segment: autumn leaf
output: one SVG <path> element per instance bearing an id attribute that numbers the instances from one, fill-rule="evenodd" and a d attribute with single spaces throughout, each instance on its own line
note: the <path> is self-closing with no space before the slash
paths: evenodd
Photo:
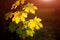
<path id="1" fill-rule="evenodd" d="M 20 1 L 22 0 L 18 0 L 12 5 L 11 10 L 18 8 L 16 7 L 20 5 Z"/>
<path id="2" fill-rule="evenodd" d="M 20 21 L 20 17 L 13 17 L 12 20 L 12 22 L 16 21 L 15 22 L 17 25 Z"/>
<path id="3" fill-rule="evenodd" d="M 20 17 L 20 19 L 23 23 L 25 20 L 26 17 L 27 19 L 27 13 L 23 12 L 22 13 Z"/>
<path id="4" fill-rule="evenodd" d="M 16 11 L 18 12 L 14 12 L 14 17 L 12 18 L 12 22 L 15 22 L 17 24 L 22 21 L 25 21 L 25 18 L 27 18 L 27 13 L 26 13 L 22 11 Z"/>
<path id="5" fill-rule="evenodd" d="M 17 25 L 20 21 L 20 17 L 19 16 L 21 15 L 20 11 L 16 11 L 15 13 L 14 11 L 14 17 L 12 18 L 12 22 L 14 22 L 14 20 Z"/>
<path id="6" fill-rule="evenodd" d="M 8 12 L 7 14 L 6 12 L 5 18 L 6 16 L 6 20 L 9 20 L 7 19 L 12 18 L 13 14 L 12 12 Z"/>
<path id="7" fill-rule="evenodd" d="M 28 23 L 28 27 L 32 30 L 34 30 L 35 25 L 36 27 L 36 22 L 32 19 L 30 19 Z"/>
<path id="8" fill-rule="evenodd" d="M 40 23 L 41 19 L 36 17 L 34 19 L 30 19 L 28 23 L 28 27 L 32 30 L 38 29 L 36 30 L 38 30 L 43 27 L 42 23 Z"/>
<path id="9" fill-rule="evenodd" d="M 43 20 L 40 18 L 35 17 L 34 20 L 37 22 L 39 22 Z"/>
<path id="10" fill-rule="evenodd" d="M 34 19 L 36 22 L 36 27 L 34 27 L 38 30 L 43 27 L 42 22 L 41 24 L 42 19 L 40 18 L 35 17 Z"/>
<path id="11" fill-rule="evenodd" d="M 33 14 L 35 14 L 35 10 L 37 10 L 37 7 L 35 6 L 33 5 L 35 4 L 29 3 L 28 4 L 24 6 L 23 10 L 29 13 L 30 12 Z"/>
<path id="12" fill-rule="evenodd" d="M 37 25 L 36 25 L 35 29 L 39 30 L 41 28 Z"/>
<path id="13" fill-rule="evenodd" d="M 20 4 L 24 4 L 25 0 L 18 0 L 12 5 L 11 10 L 18 8 L 16 7 L 19 6 Z"/>
<path id="14" fill-rule="evenodd" d="M 43 25 L 44 24 L 40 23 L 38 24 L 41 29 L 43 26 Z"/>

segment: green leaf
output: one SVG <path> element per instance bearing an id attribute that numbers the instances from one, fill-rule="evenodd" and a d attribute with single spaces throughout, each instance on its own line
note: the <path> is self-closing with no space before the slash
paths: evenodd
<path id="1" fill-rule="evenodd" d="M 33 36 L 33 35 L 35 32 L 31 30 L 26 30 L 27 37 L 28 36 L 34 37 Z"/>
<path id="2" fill-rule="evenodd" d="M 17 34 L 22 35 L 23 33 L 22 29 L 19 29 L 19 27 L 16 31 Z"/>
<path id="3" fill-rule="evenodd" d="M 14 32 L 15 31 L 17 27 L 16 24 L 11 22 L 9 25 L 9 31 Z"/>

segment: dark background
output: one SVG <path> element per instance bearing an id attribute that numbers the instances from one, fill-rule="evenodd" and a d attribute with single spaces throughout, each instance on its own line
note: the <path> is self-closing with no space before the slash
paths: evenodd
<path id="1" fill-rule="evenodd" d="M 27 0 L 28 3 L 28 1 L 34 3 L 38 8 L 37 12 L 36 10 L 36 15 L 42 19 L 42 22 L 44 26 L 42 30 L 41 34 L 40 36 L 40 31 L 38 32 L 37 33 L 32 40 L 41 40 L 41 37 L 43 39 L 44 37 L 44 40 L 59 40 L 60 34 L 60 0 L 56 0 L 55 2 L 47 3 L 42 2 L 39 0 Z M 11 5 L 17 0 L 0 0 L 0 36 L 1 40 L 19 40 L 19 39 L 16 33 L 10 33 L 8 29 L 8 27 L 9 21 L 6 21 L 4 17 L 5 14 L 10 11 Z M 30 17 L 32 17 L 31 15 Z M 43 33 L 44 33 L 44 34 L 43 35 Z M 38 35 L 37 36 L 37 34 L 38 34 Z M 28 40 L 28 39 L 27 38 L 27 40 Z"/>

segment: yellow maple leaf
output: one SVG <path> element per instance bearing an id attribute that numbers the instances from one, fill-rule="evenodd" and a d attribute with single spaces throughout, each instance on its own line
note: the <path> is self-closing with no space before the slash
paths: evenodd
<path id="1" fill-rule="evenodd" d="M 15 13 L 14 11 L 14 17 L 22 15 L 21 14 L 21 12 L 20 11 L 16 11 Z"/>
<path id="2" fill-rule="evenodd" d="M 13 17 L 12 20 L 12 22 L 16 21 L 15 22 L 17 25 L 20 21 L 20 18 L 18 17 Z"/>
<path id="3" fill-rule="evenodd" d="M 20 1 L 22 0 L 17 0 L 12 6 L 11 10 L 14 9 L 18 8 L 16 7 L 20 5 Z"/>
<path id="4" fill-rule="evenodd" d="M 24 12 L 23 11 L 21 16 L 27 18 L 27 13 Z"/>
<path id="5" fill-rule="evenodd" d="M 20 19 L 20 15 L 21 15 L 20 11 L 16 11 L 15 13 L 14 11 L 14 17 L 12 18 L 12 22 L 15 22 L 17 25 L 21 20 Z"/>
<path id="6" fill-rule="evenodd" d="M 32 30 L 34 30 L 35 25 L 36 27 L 36 22 L 32 19 L 31 18 L 28 24 L 28 27 Z"/>
<path id="7" fill-rule="evenodd" d="M 29 13 L 30 12 L 33 14 L 35 14 L 35 10 L 37 10 L 37 7 L 32 4 L 33 3 L 28 3 L 28 4 L 24 6 L 23 10 Z"/>
<path id="8" fill-rule="evenodd" d="M 9 20 L 7 19 L 12 18 L 13 14 L 12 12 L 8 12 L 7 14 L 6 12 L 5 18 L 6 16 L 6 20 Z"/>
<path id="9" fill-rule="evenodd" d="M 20 16 L 20 20 L 23 21 L 25 21 L 25 18 L 22 16 Z"/>
<path id="10" fill-rule="evenodd" d="M 22 11 L 22 15 L 20 17 L 21 21 L 25 21 L 25 18 L 27 18 L 27 13 L 23 12 Z"/>
<path id="11" fill-rule="evenodd" d="M 41 28 L 37 25 L 36 25 L 35 29 L 39 30 Z"/>
<path id="12" fill-rule="evenodd" d="M 38 30 L 43 27 L 42 23 L 40 23 L 41 19 L 36 17 L 34 19 L 30 19 L 28 23 L 28 27 L 32 30 L 37 29 Z"/>
<path id="13" fill-rule="evenodd" d="M 38 24 L 36 25 L 36 29 L 39 29 L 42 28 L 43 26 L 41 22 L 42 21 L 42 19 L 36 17 L 34 19 L 36 22 Z M 37 26 L 37 25 L 39 25 Z M 39 26 L 39 27 L 38 26 Z"/>
<path id="14" fill-rule="evenodd" d="M 39 22 L 43 20 L 41 19 L 36 17 L 33 19 L 37 22 Z"/>
<path id="15" fill-rule="evenodd" d="M 39 27 L 42 28 L 43 26 L 43 24 L 42 23 L 38 23 Z"/>
<path id="16" fill-rule="evenodd" d="M 17 24 L 22 21 L 25 21 L 25 18 L 27 18 L 27 13 L 26 13 L 22 11 L 18 11 L 14 12 L 14 17 L 12 18 L 12 22 L 16 21 L 14 22 Z"/>

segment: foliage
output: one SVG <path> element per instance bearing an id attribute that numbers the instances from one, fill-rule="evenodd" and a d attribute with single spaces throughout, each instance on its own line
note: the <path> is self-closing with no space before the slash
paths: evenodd
<path id="1" fill-rule="evenodd" d="M 28 17 L 28 13 L 34 14 L 35 16 L 35 10 L 37 10 L 37 9 L 36 5 L 35 7 L 33 3 L 28 3 L 25 5 L 24 6 L 21 10 L 22 11 L 18 10 L 14 12 L 12 11 L 13 12 L 9 12 L 4 16 L 6 16 L 6 20 L 9 20 L 7 19 L 11 18 L 11 21 L 9 25 L 9 30 L 12 32 L 16 32 L 20 37 L 24 37 L 24 38 L 29 36 L 33 37 L 33 34 L 36 32 L 33 30 L 38 30 L 42 28 L 43 26 L 41 22 L 43 20 L 41 19 L 36 16 L 32 19 L 29 19 Z M 19 5 L 23 5 L 25 0 L 17 0 L 12 6 L 11 10 L 15 10 Z"/>
<path id="2" fill-rule="evenodd" d="M 28 5 L 24 5 L 26 6 L 22 9 L 28 13 L 31 12 L 33 15 L 35 13 L 35 9 L 36 11 L 37 9 L 38 8 L 31 3 L 26 4 Z"/>

